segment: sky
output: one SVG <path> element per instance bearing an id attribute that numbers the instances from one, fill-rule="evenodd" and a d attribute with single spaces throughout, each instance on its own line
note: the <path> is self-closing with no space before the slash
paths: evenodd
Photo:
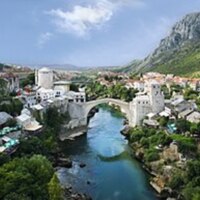
<path id="1" fill-rule="evenodd" d="M 72 64 L 78 66 L 113 66 L 124 65 L 135 59 L 140 59 L 145 57 L 158 46 L 161 39 L 169 34 L 172 26 L 185 15 L 192 12 L 200 12 L 200 0 L 0 0 L 0 62 L 5 63 L 33 65 L 43 64 Z"/>

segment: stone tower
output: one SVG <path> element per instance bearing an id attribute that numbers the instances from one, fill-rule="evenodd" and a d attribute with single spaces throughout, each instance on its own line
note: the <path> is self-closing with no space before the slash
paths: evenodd
<path id="1" fill-rule="evenodd" d="M 39 70 L 38 71 L 38 86 L 41 87 L 45 88 L 46 89 L 52 89 L 53 87 L 53 72 L 52 70 L 45 67 Z"/>
<path id="2" fill-rule="evenodd" d="M 161 90 L 161 87 L 159 83 L 156 82 L 152 82 L 148 84 L 147 88 L 150 102 L 153 114 L 154 113 L 158 113 L 164 110 L 164 96 Z"/>
<path id="3" fill-rule="evenodd" d="M 132 102 L 130 102 L 131 121 L 130 124 L 134 127 L 138 125 L 141 125 L 141 123 L 144 118 L 147 114 L 151 112 L 151 107 L 149 99 L 150 98 L 146 95 L 142 95 L 140 96 L 136 96 L 138 97 L 134 98 Z"/>

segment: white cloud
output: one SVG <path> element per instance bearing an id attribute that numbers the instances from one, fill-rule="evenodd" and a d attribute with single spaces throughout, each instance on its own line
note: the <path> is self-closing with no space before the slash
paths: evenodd
<path id="1" fill-rule="evenodd" d="M 85 6 L 77 5 L 70 11 L 64 11 L 60 9 L 53 9 L 53 10 L 46 12 L 50 15 L 54 17 L 54 22 L 60 31 L 65 32 L 69 32 L 74 33 L 79 36 L 83 36 L 87 35 L 88 32 L 93 29 L 96 28 L 96 29 L 102 27 L 106 22 L 110 20 L 116 10 L 121 6 L 134 3 L 135 6 L 139 6 L 144 5 L 140 0 L 108 0 L 99 0 L 95 3 L 97 4 L 92 4 Z"/>
<path id="2" fill-rule="evenodd" d="M 53 34 L 49 32 L 45 32 L 47 33 L 43 33 L 40 35 L 37 43 L 38 47 L 42 48 L 45 44 L 46 43 L 52 38 Z"/>

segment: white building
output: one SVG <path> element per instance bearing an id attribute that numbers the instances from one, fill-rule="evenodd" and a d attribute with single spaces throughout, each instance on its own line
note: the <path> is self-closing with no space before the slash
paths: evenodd
<path id="1" fill-rule="evenodd" d="M 152 81 L 152 82 L 146 84 L 146 90 L 148 94 L 150 100 L 151 108 L 153 113 L 158 113 L 164 110 L 164 96 L 161 90 L 161 86 L 156 81 Z"/>
<path id="2" fill-rule="evenodd" d="M 164 104 L 164 96 L 161 91 L 160 85 L 157 83 L 155 82 L 151 83 L 148 83 L 146 87 L 146 94 L 140 95 L 139 95 L 135 98 L 133 100 L 130 105 L 131 105 L 131 109 L 133 114 L 132 119 L 132 123 L 134 126 L 139 125 L 140 125 L 145 116 L 150 113 L 154 113 L 157 114 L 164 110 L 165 105 Z"/>
<path id="3" fill-rule="evenodd" d="M 4 79 L 6 81 L 7 87 L 8 92 L 12 92 L 18 90 L 19 88 L 19 77 L 16 75 L 12 73 L 8 73 L 2 72 L 4 73 L 0 73 L 0 78 Z"/>
<path id="4" fill-rule="evenodd" d="M 79 92 L 69 91 L 66 96 L 69 100 L 69 102 L 82 103 L 84 103 L 86 101 L 86 97 L 85 92 Z"/>
<path id="5" fill-rule="evenodd" d="M 52 70 L 45 67 L 43 68 L 39 69 L 41 70 L 36 70 L 35 73 L 35 80 L 36 86 L 37 84 L 39 88 L 40 87 L 47 89 L 52 89 L 53 87 L 53 72 Z"/>
<path id="6" fill-rule="evenodd" d="M 36 98 L 41 101 L 46 101 L 50 99 L 54 99 L 55 95 L 55 93 L 53 89 L 51 89 L 39 88 L 36 93 Z"/>
<path id="7" fill-rule="evenodd" d="M 135 90 L 136 88 L 139 92 L 143 92 L 145 88 L 145 85 L 143 81 L 135 81 L 133 85 L 134 87 Z"/>
<path id="8" fill-rule="evenodd" d="M 76 92 L 70 91 L 70 86 L 71 82 L 67 81 L 60 81 L 54 82 L 53 79 L 53 71 L 47 68 L 43 68 L 39 70 L 36 70 L 35 75 L 36 79 L 35 81 L 38 89 L 36 91 L 36 99 L 40 102 L 42 106 L 46 107 L 50 105 L 56 105 L 54 106 L 67 104 L 68 102 L 81 103 L 85 102 L 86 100 L 86 96 L 84 91 L 78 92 Z"/>
<path id="9" fill-rule="evenodd" d="M 22 95 L 22 99 L 26 102 L 24 102 L 24 106 L 25 108 L 29 108 L 37 104 L 36 96 L 36 92 L 34 91 L 28 92 L 24 91 Z"/>
<path id="10" fill-rule="evenodd" d="M 42 127 L 43 126 L 38 123 L 40 122 L 37 122 L 35 118 L 32 117 L 31 112 L 27 109 L 23 109 L 20 116 L 19 115 L 16 119 L 19 125 L 20 124 L 22 126 L 25 131 L 35 132 L 36 131 L 40 130 Z"/>
<path id="11" fill-rule="evenodd" d="M 70 91 L 70 86 L 71 82 L 67 81 L 57 81 L 59 82 L 54 82 L 54 90 L 60 92 L 60 93 L 65 94 Z"/>
<path id="12" fill-rule="evenodd" d="M 200 121 L 200 113 L 196 111 L 192 112 L 192 113 L 188 115 L 186 119 L 191 122 L 194 123 L 199 123 Z"/>
<path id="13" fill-rule="evenodd" d="M 132 122 L 134 126 L 139 125 L 140 125 L 142 121 L 147 114 L 151 112 L 151 108 L 150 101 L 149 97 L 146 95 L 142 95 L 144 96 L 137 96 L 136 99 L 135 97 L 131 103 L 131 108 L 133 108 L 133 117 Z"/>

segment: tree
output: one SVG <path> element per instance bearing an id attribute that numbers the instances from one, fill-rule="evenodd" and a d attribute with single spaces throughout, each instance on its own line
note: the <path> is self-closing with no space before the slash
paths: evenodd
<path id="1" fill-rule="evenodd" d="M 6 126 L 10 127 L 14 127 L 18 124 L 17 123 L 16 119 L 8 119 L 8 120 L 5 125 Z"/>
<path id="2" fill-rule="evenodd" d="M 148 162 L 150 162 L 154 161 L 159 160 L 160 157 L 158 151 L 155 149 L 148 149 L 145 153 L 144 158 L 145 156 L 145 160 Z"/>
<path id="3" fill-rule="evenodd" d="M 4 79 L 0 78 L 0 96 L 4 96 L 6 92 L 7 88 L 6 87 L 6 81 Z"/>
<path id="4" fill-rule="evenodd" d="M 24 87 L 28 85 L 34 85 L 35 83 L 35 75 L 36 74 L 32 73 L 30 74 L 26 77 L 27 78 L 21 81 L 21 86 Z"/>
<path id="5" fill-rule="evenodd" d="M 200 161 L 198 160 L 193 160 L 195 161 L 191 161 L 187 163 L 187 174 L 188 180 L 192 180 L 192 179 L 197 177 L 200 176 Z"/>
<path id="6" fill-rule="evenodd" d="M 61 114 L 62 113 L 59 113 L 57 108 L 55 107 L 51 107 L 49 108 L 48 108 L 45 115 L 45 120 L 48 127 L 49 125 L 49 127 L 54 129 L 57 133 L 59 131 L 60 127 L 60 126 L 63 122 L 64 120 Z"/>
<path id="7" fill-rule="evenodd" d="M 184 180 L 181 174 L 177 172 L 177 173 L 174 174 L 170 182 L 169 183 L 169 187 L 173 189 L 179 189 L 183 184 L 184 186 Z"/>
<path id="8" fill-rule="evenodd" d="M 31 200 L 31 198 L 23 194 L 18 194 L 14 192 L 13 193 L 9 193 L 9 194 L 5 196 L 4 200 Z"/>
<path id="9" fill-rule="evenodd" d="M 8 154 L 4 153 L 0 153 L 0 166 L 10 161 L 10 156 Z"/>
<path id="10" fill-rule="evenodd" d="M 184 119 L 178 119 L 176 122 L 176 124 L 177 130 L 181 132 L 181 133 L 185 133 L 186 131 L 190 131 L 190 122 Z"/>
<path id="11" fill-rule="evenodd" d="M 54 172 L 54 174 L 49 183 L 48 184 L 48 191 L 50 200 L 62 200 L 63 198 L 63 191 L 58 178 L 56 174 Z"/>
<path id="12" fill-rule="evenodd" d="M 44 200 L 48 199 L 48 184 L 53 174 L 53 168 L 51 164 L 46 158 L 46 157 L 39 155 L 33 155 L 33 156 L 29 158 L 25 157 L 21 158 L 16 158 L 0 167 L 0 199 L 3 199 L 9 195 L 14 196 L 18 195 L 19 196 L 24 196 L 25 199 L 28 199 L 25 197 L 30 197 L 30 199 Z M 17 194 L 13 194 L 13 192 L 15 193 Z"/>
<path id="13" fill-rule="evenodd" d="M 70 90 L 75 92 L 79 92 L 79 87 L 75 84 L 71 84 L 70 86 Z"/>
<path id="14" fill-rule="evenodd" d="M 16 99 L 11 99 L 9 103 L 4 103 L 0 105 L 0 110 L 8 113 L 12 115 L 13 116 L 18 115 L 20 114 L 22 109 L 23 109 L 23 104 L 20 100 Z"/>
<path id="15" fill-rule="evenodd" d="M 184 196 L 186 200 L 199 200 L 200 198 L 199 199 L 200 195 L 200 188 L 199 186 L 195 187 L 192 187 L 188 184 L 183 191 L 183 196 Z"/>
<path id="16" fill-rule="evenodd" d="M 165 127 L 167 124 L 169 120 L 169 118 L 167 117 L 161 117 L 159 120 L 159 122 L 160 126 Z"/>

